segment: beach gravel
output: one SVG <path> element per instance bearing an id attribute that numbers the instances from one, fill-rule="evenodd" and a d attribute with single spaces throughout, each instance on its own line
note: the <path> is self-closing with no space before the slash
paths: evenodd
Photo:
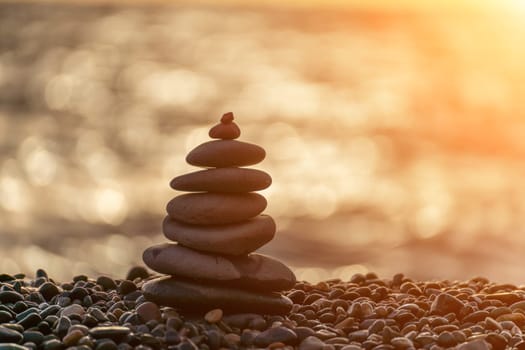
<path id="1" fill-rule="evenodd" d="M 225 349 L 266 348 L 270 349 L 377 350 L 439 349 L 484 350 L 525 349 L 525 287 L 508 284 L 498 284 L 481 277 L 463 281 L 415 281 L 400 274 L 383 279 L 372 273 L 354 275 L 348 282 L 336 279 L 316 283 L 298 282 L 285 294 L 293 303 L 292 311 L 285 316 L 260 313 L 229 313 L 217 308 L 195 312 L 187 310 L 182 311 L 145 300 L 141 287 L 159 275 L 149 275 L 143 267 L 133 267 L 125 278 L 76 276 L 70 281 L 57 283 L 41 268 L 33 279 L 21 275 L 0 274 L 0 349 L 87 350 Z"/>

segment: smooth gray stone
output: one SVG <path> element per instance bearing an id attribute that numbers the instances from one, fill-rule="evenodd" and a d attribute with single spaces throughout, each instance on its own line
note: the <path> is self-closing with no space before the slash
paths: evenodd
<path id="1" fill-rule="evenodd" d="M 182 245 L 196 250 L 214 253 L 232 255 L 245 255 L 250 253 L 261 247 L 273 239 L 276 231 L 276 226 L 274 220 L 269 216 L 265 215 L 261 215 L 249 220 L 237 224 L 217 225 L 210 225 L 206 226 L 185 224 L 166 217 L 163 223 L 163 232 L 168 239 L 175 241 Z"/>
<path id="2" fill-rule="evenodd" d="M 233 194 L 219 193 L 192 193 L 178 196 L 172 199 L 167 205 L 166 211 L 171 218 L 184 223 L 199 225 L 210 225 L 227 224 L 241 222 L 255 217 L 263 212 L 267 205 L 266 199 L 262 196 L 256 193 Z"/>
<path id="3" fill-rule="evenodd" d="M 274 291 L 287 290 L 293 287 L 296 281 L 295 276 L 291 270 L 281 262 L 270 257 L 255 253 L 244 256 L 229 256 L 199 252 L 174 243 L 164 243 L 147 248 L 143 254 L 143 259 L 146 265 L 157 272 L 199 281 L 206 281 L 216 284 L 221 284 L 256 291 Z"/>
<path id="4" fill-rule="evenodd" d="M 251 312 L 265 314 L 287 314 L 291 309 L 293 304 L 291 300 L 277 293 L 258 293 L 221 286 L 209 285 L 186 280 L 180 280 L 169 276 L 165 276 L 145 283 L 142 288 L 146 299 L 165 306 L 171 306 L 183 311 L 192 312 L 205 312 L 216 308 L 220 308 L 226 313 Z"/>

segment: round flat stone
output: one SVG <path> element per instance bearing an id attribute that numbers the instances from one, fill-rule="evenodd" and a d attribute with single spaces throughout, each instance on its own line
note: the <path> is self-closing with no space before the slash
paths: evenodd
<path id="1" fill-rule="evenodd" d="M 183 280 L 177 279 L 169 276 L 165 276 L 145 283 L 142 288 L 146 299 L 162 305 L 175 307 L 180 310 L 194 313 L 197 312 L 203 312 L 218 308 L 222 309 L 226 313 L 244 313 L 279 314 L 287 314 L 291 309 L 293 304 L 290 299 L 275 293 L 258 293 L 221 286 L 217 286 L 197 283 L 193 281 Z"/>
<path id="2" fill-rule="evenodd" d="M 262 196 L 256 193 L 233 194 L 217 193 L 192 193 L 178 196 L 171 200 L 167 205 L 167 213 L 171 218 L 184 223 L 200 225 L 206 225 L 229 224 L 244 221 L 252 218 L 263 212 L 267 205 L 266 199 Z"/>
<path id="3" fill-rule="evenodd" d="M 227 123 L 220 123 L 211 128 L 209 132 L 209 137 L 216 139 L 235 139 L 240 136 L 241 132 L 237 124 L 233 122 L 229 122 Z"/>
<path id="4" fill-rule="evenodd" d="M 254 144 L 233 140 L 214 140 L 202 144 L 190 151 L 186 158 L 187 162 L 192 165 L 204 167 L 232 167 L 252 165 L 261 162 L 265 157 L 265 153 L 264 149 Z"/>
<path id="5" fill-rule="evenodd" d="M 291 270 L 281 262 L 269 257 L 255 253 L 243 256 L 230 256 L 204 253 L 173 243 L 164 243 L 147 248 L 143 254 L 143 259 L 146 265 L 157 272 L 179 277 L 184 277 L 199 281 L 207 281 L 217 285 L 223 284 L 233 288 L 237 287 L 257 291 L 277 291 L 291 289 L 296 281 L 295 276 Z"/>
<path id="6" fill-rule="evenodd" d="M 249 220 L 235 224 L 219 225 L 210 225 L 206 226 L 185 224 L 166 217 L 163 223 L 163 231 L 166 237 L 171 240 L 179 243 L 184 246 L 201 251 L 221 254 L 238 255 L 245 255 L 252 252 L 272 240 L 276 231 L 276 226 L 274 220 L 269 216 L 265 215 L 261 215 Z"/>
<path id="7" fill-rule="evenodd" d="M 203 170 L 176 177 L 169 183 L 174 190 L 196 192 L 214 192 L 237 193 L 243 193 L 262 190 L 270 186 L 272 181 L 271 176 L 261 170 L 241 168 L 215 168 L 213 169 Z"/>

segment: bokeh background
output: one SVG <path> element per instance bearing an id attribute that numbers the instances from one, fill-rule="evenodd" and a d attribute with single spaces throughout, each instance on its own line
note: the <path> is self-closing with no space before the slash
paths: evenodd
<path id="1" fill-rule="evenodd" d="M 523 101 L 525 94 L 525 4 L 521 1 L 369 1 L 335 1 L 197 2 L 85 1 L 57 2 L 0 2 L 0 272 L 32 274 L 40 266 L 59 281 L 80 273 L 123 276 L 131 265 L 141 263 L 141 250 L 164 239 L 159 230 L 167 201 L 177 194 L 167 186 L 172 177 L 197 169 L 184 164 L 185 153 L 207 139 L 207 131 L 224 112 L 233 111 L 242 130 L 241 139 L 262 145 L 267 151 L 267 159 L 258 166 L 271 174 L 275 183 L 264 194 L 270 203 L 267 212 L 274 216 L 280 228 L 275 240 L 260 250 L 290 263 L 300 279 L 312 281 L 335 277 L 348 278 L 355 272 L 374 271 L 384 278 L 401 271 L 410 277 L 459 279 L 481 275 L 500 281 L 519 283 L 525 282 L 525 106 Z"/>

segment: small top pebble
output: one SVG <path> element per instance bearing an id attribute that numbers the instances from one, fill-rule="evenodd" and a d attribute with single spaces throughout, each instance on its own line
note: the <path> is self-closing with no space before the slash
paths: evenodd
<path id="1" fill-rule="evenodd" d="M 240 135 L 240 130 L 237 124 L 233 122 L 234 116 L 232 112 L 228 112 L 221 117 L 220 123 L 211 128 L 208 135 L 212 138 L 218 139 L 229 140 L 238 138 Z"/>

